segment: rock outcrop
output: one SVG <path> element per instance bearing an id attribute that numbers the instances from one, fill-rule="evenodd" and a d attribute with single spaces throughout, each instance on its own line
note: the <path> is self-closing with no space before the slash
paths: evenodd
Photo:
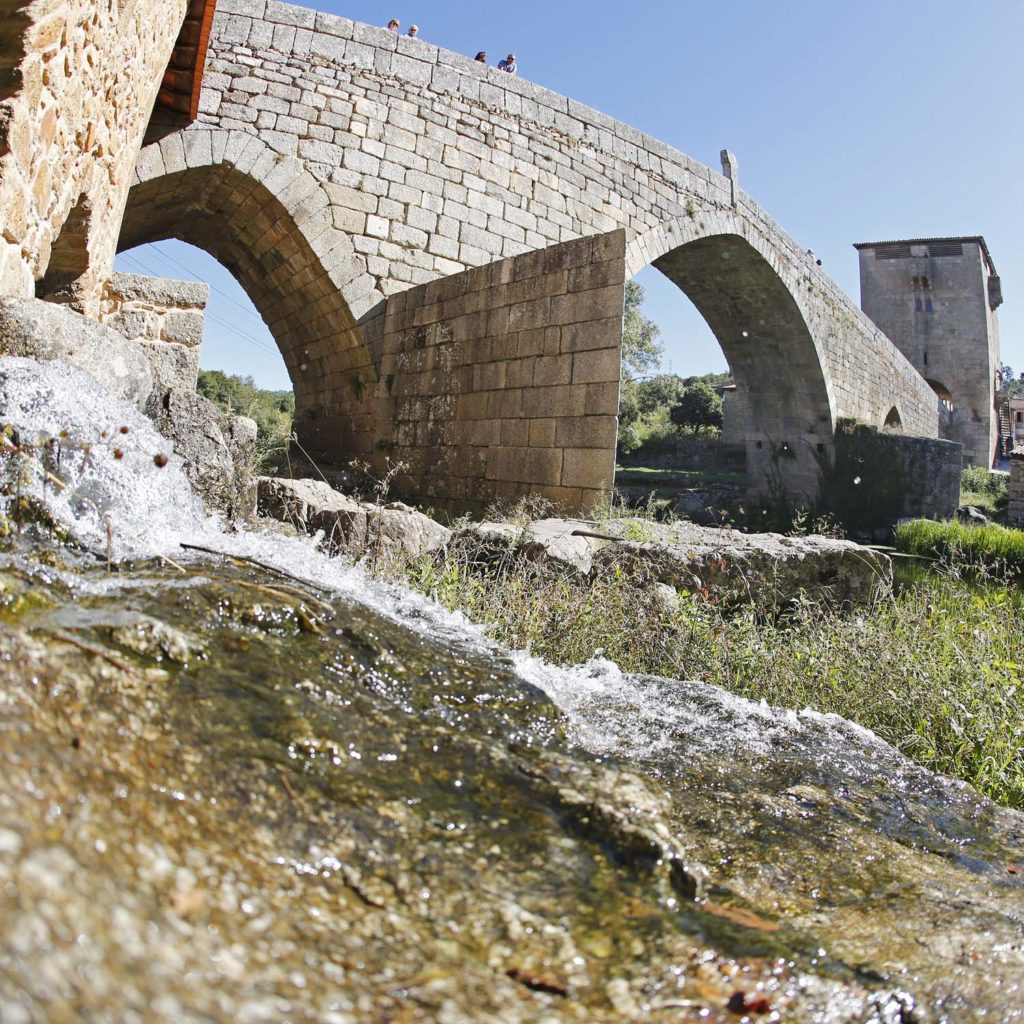
<path id="1" fill-rule="evenodd" d="M 193 392 L 174 393 L 168 393 L 151 413 L 157 429 L 173 443 L 175 452 L 182 458 L 186 474 L 207 508 L 220 513 L 230 520 L 251 518 L 255 511 L 255 493 L 249 462 L 256 435 L 256 424 L 246 417 L 232 417 L 222 414 L 209 400 Z"/>
<path id="2" fill-rule="evenodd" d="M 745 534 L 734 530 L 705 528 L 688 523 L 661 524 L 644 520 L 616 520 L 599 524 L 584 520 L 551 519 L 534 522 L 520 528 L 490 524 L 471 524 L 459 530 L 453 541 L 479 561 L 512 554 L 587 577 L 615 573 L 638 585 L 662 584 L 677 591 L 710 592 L 763 606 L 780 606 L 801 596 L 836 603 L 863 603 L 892 586 L 891 561 L 885 554 L 848 541 L 814 536 L 794 537 L 772 534 Z"/>
<path id="3" fill-rule="evenodd" d="M 452 532 L 428 517 L 406 505 L 396 502 L 381 506 L 360 502 L 333 489 L 326 482 L 309 479 L 297 480 L 264 477 L 257 480 L 259 514 L 289 523 L 302 532 L 322 535 L 321 545 L 331 553 L 343 550 L 357 558 L 365 553 L 385 560 L 406 556 L 414 557 L 441 547 L 449 540 Z"/>
<path id="4" fill-rule="evenodd" d="M 116 331 L 83 316 L 64 306 L 32 298 L 0 298 L 0 355 L 18 356 L 40 360 L 65 360 L 79 365 L 117 397 L 143 408 L 153 389 L 153 374 L 147 356 L 138 346 L 127 341 Z"/>
<path id="5" fill-rule="evenodd" d="M 94 321 L 64 306 L 36 299 L 4 298 L 0 300 L 0 355 L 17 356 L 43 361 L 63 360 L 81 367 L 116 397 L 132 403 L 146 413 L 184 461 L 185 471 L 207 508 L 232 520 L 251 517 L 256 507 L 249 461 L 256 438 L 256 425 L 250 418 L 225 416 L 210 402 L 195 392 L 191 361 L 176 351 L 179 347 L 163 341 L 146 346 L 139 342 L 126 340 L 117 330 Z"/>

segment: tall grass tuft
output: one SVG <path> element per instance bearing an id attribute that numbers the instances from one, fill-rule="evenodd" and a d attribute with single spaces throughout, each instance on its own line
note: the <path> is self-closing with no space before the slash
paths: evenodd
<path id="1" fill-rule="evenodd" d="M 896 532 L 896 548 L 901 552 L 936 559 L 952 570 L 974 572 L 985 570 L 1017 576 L 1024 574 L 1024 532 L 994 524 L 976 526 L 963 524 L 953 521 L 945 522 L 917 519 L 898 525 Z"/>

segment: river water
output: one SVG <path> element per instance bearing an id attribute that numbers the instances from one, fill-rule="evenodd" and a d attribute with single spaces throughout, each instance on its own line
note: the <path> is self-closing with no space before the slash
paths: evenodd
<path id="1" fill-rule="evenodd" d="M 168 444 L 145 419 L 70 366 L 0 359 L 0 410 L 33 462 L 8 453 L 3 462 L 8 522 L 37 521 L 44 504 L 51 528 L 12 531 L 0 560 L 0 1020 L 491 1021 L 1007 1021 L 1024 1019 L 1024 817 L 988 803 L 967 786 L 919 769 L 870 733 L 838 717 L 783 711 L 733 697 L 699 682 L 628 676 L 600 658 L 569 670 L 496 648 L 477 627 L 278 530 L 228 531 L 204 513 Z"/>

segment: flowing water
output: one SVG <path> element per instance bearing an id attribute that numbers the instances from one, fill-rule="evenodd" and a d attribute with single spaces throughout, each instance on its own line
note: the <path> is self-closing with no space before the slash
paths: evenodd
<path id="1" fill-rule="evenodd" d="M 994 806 L 966 786 L 919 769 L 871 734 L 835 716 L 778 711 L 694 682 L 628 676 L 601 659 L 569 670 L 498 649 L 471 625 L 278 531 L 228 532 L 204 514 L 167 444 L 137 412 L 112 400 L 88 377 L 64 365 L 0 359 L 0 410 L 34 460 L 5 456 L 5 510 L 13 531 L 0 562 L 0 1021 L 444 1021 L 1024 1021 L 1024 816 Z M 234 558 L 195 552 L 182 544 L 213 548 Z"/>

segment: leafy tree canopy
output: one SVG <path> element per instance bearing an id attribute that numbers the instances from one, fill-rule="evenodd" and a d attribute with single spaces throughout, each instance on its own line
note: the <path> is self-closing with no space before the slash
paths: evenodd
<path id="1" fill-rule="evenodd" d="M 644 298 L 644 289 L 638 282 L 631 280 L 626 285 L 623 321 L 622 362 L 624 379 L 636 378 L 650 372 L 659 365 L 663 352 L 663 347 L 660 341 L 660 327 L 642 314 L 641 309 Z"/>
<path id="2" fill-rule="evenodd" d="M 1002 378 L 1002 389 L 1010 396 L 1017 397 L 1024 394 L 1024 379 L 1018 379 L 1012 367 L 1006 363 L 1001 366 Z"/>
<path id="3" fill-rule="evenodd" d="M 722 400 L 707 382 L 697 379 L 685 387 L 679 401 L 670 411 L 671 422 L 682 428 L 689 428 L 695 433 L 708 428 L 721 428 L 723 420 Z"/>

